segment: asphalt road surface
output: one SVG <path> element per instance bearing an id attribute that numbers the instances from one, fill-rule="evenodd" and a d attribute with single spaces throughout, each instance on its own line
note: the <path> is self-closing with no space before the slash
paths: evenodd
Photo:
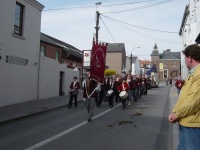
<path id="1" fill-rule="evenodd" d="M 82 102 L 78 103 L 78 108 L 68 108 L 64 107 L 17 121 L 1 126 L 0 127 L 0 150 L 172 150 L 172 131 L 171 126 L 168 122 L 167 118 L 170 110 L 169 91 L 169 87 L 161 85 L 157 88 L 153 88 L 148 91 L 148 95 L 143 97 L 137 102 L 131 102 L 131 106 L 128 106 L 124 111 L 120 103 L 114 103 L 114 107 L 110 109 L 107 101 L 103 103 L 100 109 L 95 107 L 93 120 L 89 124 L 87 121 L 87 111 Z"/>

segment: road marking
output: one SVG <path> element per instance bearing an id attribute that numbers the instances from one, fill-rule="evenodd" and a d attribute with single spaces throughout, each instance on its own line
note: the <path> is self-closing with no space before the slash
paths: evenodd
<path id="1" fill-rule="evenodd" d="M 46 144 L 51 142 L 71 132 L 88 123 L 89 122 L 85 121 L 71 128 L 69 128 L 69 129 L 62 132 L 56 135 L 45 140 L 30 147 L 25 149 L 26 150 L 34 150 L 43 146 L 46 145 Z M 103 112 L 98 115 L 97 115 L 93 117 L 94 119 L 98 118 L 103 115 L 107 113 L 113 109 L 121 105 L 122 104 L 119 104 L 115 106 L 114 107 Z"/>

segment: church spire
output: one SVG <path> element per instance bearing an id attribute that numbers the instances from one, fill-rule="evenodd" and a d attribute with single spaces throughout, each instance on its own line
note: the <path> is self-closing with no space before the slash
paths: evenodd
<path id="1" fill-rule="evenodd" d="M 154 48 L 152 52 L 151 56 L 159 56 L 159 51 L 156 43 L 155 42 Z"/>
<path id="2" fill-rule="evenodd" d="M 157 44 L 155 42 L 154 49 L 154 50 L 158 50 Z"/>

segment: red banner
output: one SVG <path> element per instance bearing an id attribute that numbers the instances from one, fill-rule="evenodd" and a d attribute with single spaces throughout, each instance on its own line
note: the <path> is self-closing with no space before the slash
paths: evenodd
<path id="1" fill-rule="evenodd" d="M 93 42 L 93 46 L 91 54 L 90 71 L 90 77 L 95 80 L 101 83 L 105 82 L 104 81 L 105 61 L 106 63 L 106 54 L 107 44 L 105 43 L 97 43 Z"/>

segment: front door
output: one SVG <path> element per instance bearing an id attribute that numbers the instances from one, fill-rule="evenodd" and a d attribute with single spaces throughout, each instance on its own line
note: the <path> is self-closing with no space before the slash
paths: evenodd
<path id="1" fill-rule="evenodd" d="M 59 85 L 59 96 L 61 96 L 65 95 L 63 91 L 63 82 L 64 72 L 60 72 L 60 76 Z"/>

